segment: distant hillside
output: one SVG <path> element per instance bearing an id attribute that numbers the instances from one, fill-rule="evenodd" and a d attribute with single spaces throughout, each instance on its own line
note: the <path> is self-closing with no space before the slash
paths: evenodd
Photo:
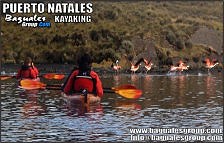
<path id="1" fill-rule="evenodd" d="M 209 1 L 205 2 L 201 1 L 183 1 L 161 2 L 134 1 L 130 2 L 124 1 L 109 2 L 101 1 L 95 1 L 93 4 L 92 23 L 59 23 L 54 23 L 54 15 L 46 14 L 47 19 L 51 21 L 51 28 L 24 28 L 12 23 L 8 23 L 4 21 L 4 16 L 2 16 L 1 27 L 3 33 L 2 38 L 2 63 L 21 63 L 24 57 L 28 55 L 32 57 L 36 63 L 70 63 L 74 64 L 77 56 L 84 51 L 91 53 L 96 66 L 110 67 L 110 63 L 115 62 L 118 58 L 122 65 L 128 67 L 128 62 L 138 60 L 141 56 L 151 60 L 159 66 L 169 65 L 171 62 L 175 63 L 177 59 L 182 59 L 193 64 L 197 64 L 202 58 L 212 56 L 222 56 L 223 38 L 222 31 L 223 33 L 223 3 L 220 1 Z"/>
<path id="2" fill-rule="evenodd" d="M 209 29 L 205 27 L 200 28 L 198 31 L 197 31 L 194 33 L 190 39 L 191 40 L 193 44 L 203 44 L 209 46 L 213 51 L 218 53 L 219 55 L 223 54 L 223 33 L 221 31 L 217 31 L 213 29 Z"/>

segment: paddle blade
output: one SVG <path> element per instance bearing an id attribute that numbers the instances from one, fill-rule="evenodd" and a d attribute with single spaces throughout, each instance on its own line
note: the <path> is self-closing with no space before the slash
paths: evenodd
<path id="1" fill-rule="evenodd" d="M 112 87 L 112 90 L 116 90 L 129 89 L 137 89 L 134 85 L 126 84 L 124 85 L 123 85 L 116 87 Z"/>
<path id="2" fill-rule="evenodd" d="M 140 97 L 141 97 L 142 93 L 142 91 L 138 89 L 120 89 L 122 90 L 118 90 L 114 92 L 126 98 L 132 99 L 136 99 Z"/>
<path id="3" fill-rule="evenodd" d="M 2 80 L 4 80 L 8 79 L 13 78 L 13 76 L 0 76 L 1 81 Z"/>
<path id="4" fill-rule="evenodd" d="M 66 76 L 62 74 L 48 73 L 50 74 L 46 74 L 42 76 L 47 79 L 52 79 L 61 80 Z"/>
<path id="5" fill-rule="evenodd" d="M 26 90 L 36 89 L 45 88 L 46 86 L 46 84 L 44 84 L 38 81 L 28 80 L 30 79 L 25 79 L 20 81 L 21 88 L 28 89 Z"/>

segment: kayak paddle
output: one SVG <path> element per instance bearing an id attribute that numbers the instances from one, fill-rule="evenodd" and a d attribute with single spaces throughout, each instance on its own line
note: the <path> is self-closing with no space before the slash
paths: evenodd
<path id="1" fill-rule="evenodd" d="M 115 93 L 120 95 L 126 98 L 132 99 L 136 99 L 140 97 L 142 95 L 142 91 L 136 88 L 135 86 L 127 84 L 128 85 L 123 85 L 116 87 L 108 88 L 104 88 L 104 93 Z M 21 88 L 30 90 L 31 89 L 44 89 L 57 90 L 61 90 L 61 86 L 59 84 L 58 88 L 57 86 L 49 86 L 41 82 L 37 81 L 30 80 L 26 79 L 20 81 L 21 87 Z"/>
<path id="2" fill-rule="evenodd" d="M 104 92 L 107 93 L 116 93 L 126 98 L 135 99 L 139 98 L 142 94 L 142 91 L 138 89 L 133 85 L 127 84 L 123 85 L 121 85 L 117 87 L 108 88 L 104 88 Z"/>
<path id="3" fill-rule="evenodd" d="M 66 76 L 63 74 L 50 73 L 46 73 L 48 74 L 45 74 L 37 77 L 44 77 L 46 79 L 52 79 L 61 80 Z M 13 75 L 1 75 L 0 78 L 2 80 L 11 79 L 9 78 L 14 78 L 17 76 Z"/>
<path id="4" fill-rule="evenodd" d="M 35 81 L 28 79 L 23 79 L 25 80 L 21 80 L 20 83 L 21 86 L 20 87 L 27 90 L 43 89 L 60 90 L 61 90 L 60 85 L 58 85 L 52 86 L 54 85 L 49 86 L 39 81 Z"/>
<path id="5" fill-rule="evenodd" d="M 44 74 L 43 77 L 47 79 L 52 79 L 61 80 L 66 76 L 63 74 L 49 73 L 48 74 Z"/>
<path id="6" fill-rule="evenodd" d="M 132 99 L 136 99 L 140 97 L 141 97 L 142 93 L 142 91 L 138 89 L 119 89 L 113 90 L 113 88 L 110 89 L 112 90 L 104 90 L 105 93 L 116 93 L 126 98 Z"/>
<path id="7" fill-rule="evenodd" d="M 16 76 L 8 75 L 1 75 L 0 78 L 2 80 L 8 80 L 6 79 L 14 78 Z"/>

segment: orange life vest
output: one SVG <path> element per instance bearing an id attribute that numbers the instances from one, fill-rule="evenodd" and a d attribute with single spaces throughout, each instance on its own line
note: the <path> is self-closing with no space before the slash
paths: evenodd
<path id="1" fill-rule="evenodd" d="M 82 92 L 84 89 L 88 91 L 88 93 L 96 93 L 96 80 L 93 78 L 91 76 L 89 72 L 80 72 L 80 70 L 77 76 L 74 76 L 74 77 L 71 90 L 73 90 L 71 91 L 75 93 L 80 92 Z"/>

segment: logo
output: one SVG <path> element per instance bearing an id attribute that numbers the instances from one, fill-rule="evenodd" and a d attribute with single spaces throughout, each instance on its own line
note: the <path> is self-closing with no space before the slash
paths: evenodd
<path id="1" fill-rule="evenodd" d="M 46 22 L 46 17 L 39 16 L 36 14 L 32 16 L 13 16 L 9 14 L 6 14 L 5 17 L 5 21 L 8 22 L 16 22 L 16 23 L 21 25 L 23 27 L 49 27 L 51 26 L 51 23 L 50 22 Z"/>
<path id="2" fill-rule="evenodd" d="M 93 12 L 92 3 L 6 3 L 6 2 L 2 4 L 2 13 L 5 14 L 5 18 L 4 18 L 6 22 L 14 22 L 22 26 L 23 27 L 34 27 L 34 28 L 38 27 L 42 28 L 47 27 L 51 27 L 51 22 L 47 19 L 45 14 L 44 16 L 44 13 L 48 13 L 48 17 L 52 16 L 53 13 L 54 17 L 54 23 L 87 23 L 91 22 L 91 15 L 89 15 Z"/>

